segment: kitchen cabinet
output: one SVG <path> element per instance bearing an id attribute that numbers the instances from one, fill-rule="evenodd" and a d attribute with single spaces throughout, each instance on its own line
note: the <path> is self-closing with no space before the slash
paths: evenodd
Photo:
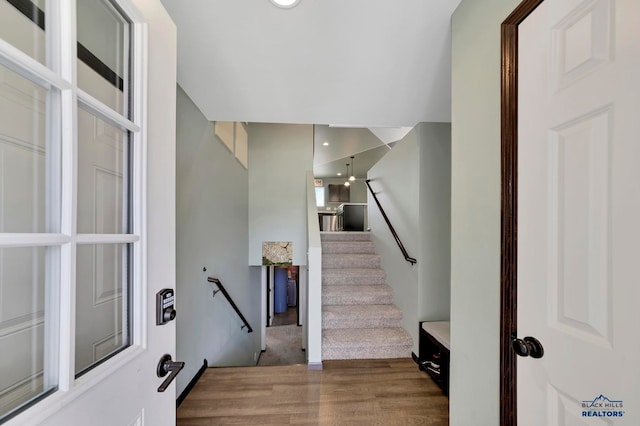
<path id="1" fill-rule="evenodd" d="M 365 212 L 366 204 L 362 203 L 344 203 L 339 206 L 336 211 L 337 219 L 337 229 L 340 231 L 365 231 Z"/>
<path id="2" fill-rule="evenodd" d="M 329 184 L 328 187 L 329 193 L 328 200 L 330 203 L 335 202 L 350 202 L 350 187 L 347 187 L 342 184 Z"/>

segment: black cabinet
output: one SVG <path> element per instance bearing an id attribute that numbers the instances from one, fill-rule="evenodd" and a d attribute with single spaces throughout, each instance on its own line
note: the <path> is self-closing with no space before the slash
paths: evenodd
<path id="1" fill-rule="evenodd" d="M 364 231 L 364 218 L 365 206 L 360 204 L 343 204 L 337 208 L 338 224 L 338 230 L 345 231 Z"/>
<path id="2" fill-rule="evenodd" d="M 329 192 L 328 201 L 331 202 L 350 202 L 350 188 L 342 184 L 329 184 L 328 187 Z"/>
<path id="3" fill-rule="evenodd" d="M 449 322 L 420 322 L 419 337 L 419 368 L 427 373 L 441 388 L 444 394 L 448 396 L 449 384 L 449 371 L 450 361 L 449 338 Z"/>

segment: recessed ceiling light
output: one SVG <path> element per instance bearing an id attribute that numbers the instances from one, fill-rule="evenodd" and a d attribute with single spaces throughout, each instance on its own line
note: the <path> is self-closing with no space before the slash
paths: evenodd
<path id="1" fill-rule="evenodd" d="M 329 142 L 325 141 L 323 144 L 323 146 L 329 146 L 330 145 Z"/>
<path id="2" fill-rule="evenodd" d="M 292 8 L 298 4 L 300 0 L 270 0 L 274 5 L 283 8 Z"/>
<path id="3" fill-rule="evenodd" d="M 337 176 L 342 176 L 342 174 L 343 173 L 339 172 L 338 171 Z"/>

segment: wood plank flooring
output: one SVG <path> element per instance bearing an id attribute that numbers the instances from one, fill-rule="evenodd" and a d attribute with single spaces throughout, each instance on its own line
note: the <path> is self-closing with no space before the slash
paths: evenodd
<path id="1" fill-rule="evenodd" d="M 410 359 L 395 359 L 391 360 L 369 360 L 325 361 L 323 371 L 309 371 L 306 365 L 261 367 L 208 368 L 177 411 L 177 426 L 228 425 L 278 425 L 299 424 L 334 425 L 448 425 L 448 401 L 439 388 L 425 373 L 419 371 L 416 364 Z"/>

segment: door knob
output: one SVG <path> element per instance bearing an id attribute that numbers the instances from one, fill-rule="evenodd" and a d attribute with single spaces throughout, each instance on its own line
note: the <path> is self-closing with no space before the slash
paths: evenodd
<path id="1" fill-rule="evenodd" d="M 530 336 L 528 336 L 523 339 L 519 339 L 513 336 L 512 343 L 512 347 L 516 354 L 523 357 L 531 356 L 533 358 L 541 358 L 544 354 L 544 350 L 542 345 L 539 340 Z"/>
<path id="2" fill-rule="evenodd" d="M 172 361 L 171 355 L 165 353 L 161 358 L 157 366 L 157 376 L 161 378 L 165 376 L 170 373 L 170 375 L 165 379 L 157 390 L 159 392 L 164 392 L 173 380 L 182 369 L 186 363 L 182 362 Z"/>

